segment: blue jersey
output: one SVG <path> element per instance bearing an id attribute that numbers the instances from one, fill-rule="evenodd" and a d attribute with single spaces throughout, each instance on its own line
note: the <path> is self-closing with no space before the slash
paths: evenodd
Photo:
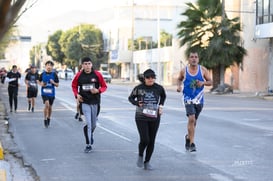
<path id="1" fill-rule="evenodd" d="M 48 72 L 44 72 L 41 74 L 40 81 L 41 81 L 47 84 L 45 85 L 47 86 L 42 87 L 41 90 L 41 95 L 44 96 L 55 97 L 55 87 L 51 82 L 50 84 L 50 79 L 54 80 L 57 84 L 59 82 L 58 77 L 57 77 L 55 72 L 47 73 Z"/>
<path id="2" fill-rule="evenodd" d="M 194 75 L 190 74 L 188 70 L 188 66 L 186 67 L 185 72 L 183 83 L 184 86 L 183 91 L 184 102 L 190 102 L 196 104 L 203 104 L 204 102 L 204 85 L 200 87 L 197 87 L 196 82 L 197 84 L 197 80 L 203 82 L 204 80 L 203 73 L 202 75 L 202 70 L 200 65 L 198 65 L 198 69 L 196 74 Z"/>

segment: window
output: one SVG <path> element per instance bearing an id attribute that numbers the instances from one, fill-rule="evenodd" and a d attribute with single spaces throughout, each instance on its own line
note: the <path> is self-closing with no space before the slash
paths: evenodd
<path id="1" fill-rule="evenodd" d="M 262 24 L 269 23 L 273 22 L 273 0 L 257 0 L 256 3 L 256 24 Z"/>

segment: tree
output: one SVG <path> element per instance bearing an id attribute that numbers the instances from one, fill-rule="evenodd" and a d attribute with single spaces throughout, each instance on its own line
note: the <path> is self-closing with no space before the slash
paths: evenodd
<path id="1" fill-rule="evenodd" d="M 4 36 L 15 23 L 20 17 L 21 15 L 34 5 L 37 1 L 38 0 L 31 1 L 33 0 L 29 0 L 30 1 L 29 6 L 25 7 L 25 9 L 24 10 L 20 12 L 20 11 L 24 5 L 27 1 L 27 0 L 1 0 L 0 3 L 0 42 Z"/>
<path id="2" fill-rule="evenodd" d="M 17 21 L 23 14 L 25 12 L 34 5 L 37 1 L 38 0 L 0 0 L 0 59 L 4 59 L 5 57 L 4 53 L 9 44 L 9 43 L 13 36 L 14 29 L 17 29 L 14 25 Z M 27 1 L 29 2 L 27 6 L 25 6 L 24 10 L 20 11 L 24 5 Z"/>
<path id="3" fill-rule="evenodd" d="M 41 68 L 40 65 L 42 62 L 42 48 L 43 46 L 40 42 L 40 44 L 33 46 L 29 53 L 30 53 L 30 64 L 36 65 L 39 68 Z"/>
<path id="4" fill-rule="evenodd" d="M 46 47 L 47 54 L 51 56 L 53 60 L 54 60 L 62 64 L 64 63 L 65 56 L 63 52 L 61 50 L 61 46 L 59 42 L 60 38 L 63 33 L 63 31 L 59 30 L 57 31 L 52 35 L 50 36 L 49 37 Z"/>
<path id="5" fill-rule="evenodd" d="M 191 3 L 186 3 L 189 8 L 183 13 L 180 15 L 186 16 L 187 20 L 180 22 L 177 27 L 179 28 L 178 36 L 180 39 L 180 46 L 187 45 L 186 54 L 193 49 L 198 50 L 200 58 L 200 63 L 208 68 L 213 70 L 213 79 L 214 81 L 213 88 L 216 88 L 219 84 L 224 82 L 224 71 L 220 71 L 231 65 L 242 63 L 244 55 L 246 55 L 246 50 L 242 47 L 239 44 L 241 40 L 240 36 L 241 26 L 238 18 L 228 19 L 225 13 L 223 13 L 223 9 L 220 0 L 198 0 L 196 6 Z"/>
<path id="6" fill-rule="evenodd" d="M 99 67 L 101 63 L 105 63 L 106 59 L 102 58 L 104 57 L 103 48 L 103 41 L 102 32 L 93 25 L 88 25 L 84 24 L 75 27 L 69 30 L 68 30 L 61 35 L 59 42 L 61 46 L 61 51 L 64 53 L 65 57 L 65 63 L 67 63 L 73 66 L 80 64 L 79 59 L 85 56 L 88 56 L 94 61 L 92 62 L 95 67 Z"/>
<path id="7" fill-rule="evenodd" d="M 163 47 L 170 46 L 172 45 L 172 35 L 163 30 L 160 32 L 160 38 L 161 46 L 159 47 Z"/>

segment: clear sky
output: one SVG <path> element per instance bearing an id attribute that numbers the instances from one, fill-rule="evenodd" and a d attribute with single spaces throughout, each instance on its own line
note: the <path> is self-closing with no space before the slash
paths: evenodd
<path id="1" fill-rule="evenodd" d="M 31 8 L 26 11 L 20 19 L 20 22 L 27 23 L 28 23 L 49 19 L 68 12 L 76 10 L 89 11 L 95 11 L 104 8 L 111 7 L 115 5 L 125 5 L 129 3 L 132 3 L 132 0 L 37 0 L 37 1 Z M 31 2 L 36 1 L 34 0 L 30 0 L 24 5 L 29 6 Z"/>
<path id="2" fill-rule="evenodd" d="M 47 34 L 46 37 L 47 37 L 54 23 L 52 20 L 56 17 L 56 19 L 61 16 L 70 12 L 76 11 L 76 10 L 93 12 L 98 10 L 115 6 L 126 5 L 131 5 L 134 1 L 134 4 L 138 4 L 155 3 L 159 0 L 37 0 L 37 2 L 22 15 L 19 20 L 17 24 L 18 24 L 20 28 L 21 34 L 28 35 L 28 34 L 34 38 L 32 39 L 40 39 L 38 37 L 44 36 L 41 39 L 45 39 L 45 34 Z M 28 0 L 25 5 L 25 6 L 29 7 L 35 0 Z M 33 40 L 37 42 L 41 40 Z M 45 24 L 46 21 L 50 23 Z M 68 21 L 66 18 L 64 21 Z M 82 20 L 78 20 L 79 22 Z M 67 17 L 70 18 L 72 17 Z"/>

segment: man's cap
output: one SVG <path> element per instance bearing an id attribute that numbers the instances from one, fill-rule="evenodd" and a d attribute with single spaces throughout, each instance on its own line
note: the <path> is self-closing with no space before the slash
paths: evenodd
<path id="1" fill-rule="evenodd" d="M 36 68 L 36 66 L 35 65 L 31 65 L 30 68 Z"/>
<path id="2" fill-rule="evenodd" d="M 144 74 L 143 72 L 144 77 L 154 76 L 155 77 L 156 76 L 155 72 L 151 69 L 147 69 L 145 72 L 144 70 Z"/>
<path id="3" fill-rule="evenodd" d="M 54 65 L 53 61 L 49 60 L 45 63 L 45 65 L 49 64 L 53 66 L 54 66 Z"/>

